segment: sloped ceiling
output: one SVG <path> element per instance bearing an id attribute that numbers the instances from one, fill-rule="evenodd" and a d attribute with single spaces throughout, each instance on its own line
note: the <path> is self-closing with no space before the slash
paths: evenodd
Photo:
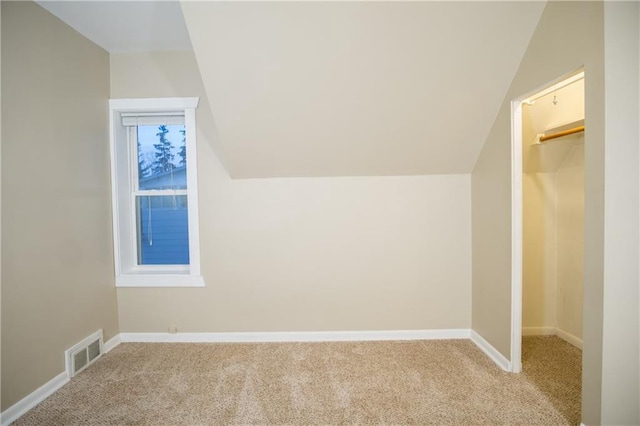
<path id="1" fill-rule="evenodd" d="M 218 130 L 223 158 L 233 178 L 294 176 L 400 175 L 470 173 L 544 8 L 543 2 L 182 2 L 183 13 Z"/>

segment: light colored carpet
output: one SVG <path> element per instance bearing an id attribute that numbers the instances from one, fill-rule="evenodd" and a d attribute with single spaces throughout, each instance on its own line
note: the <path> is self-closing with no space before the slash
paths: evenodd
<path id="1" fill-rule="evenodd" d="M 468 340 L 387 342 L 283 343 L 249 344 L 121 344 L 15 423 L 19 425 L 129 425 L 302 424 L 389 424 L 492 425 L 505 424 L 550 425 L 580 424 L 580 351 L 555 337 L 525 338 L 523 349 L 524 373 L 515 375 L 502 371 Z"/>

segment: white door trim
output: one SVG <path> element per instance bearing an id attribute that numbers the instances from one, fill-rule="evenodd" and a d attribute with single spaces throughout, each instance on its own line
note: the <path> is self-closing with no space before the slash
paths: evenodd
<path id="1" fill-rule="evenodd" d="M 522 365 L 521 358 L 522 322 L 522 292 L 523 234 L 523 187 L 522 183 L 523 173 L 522 160 L 523 156 L 522 149 L 522 101 L 527 98 L 524 96 L 511 102 L 511 115 L 512 119 L 511 134 L 511 175 L 511 198 L 512 202 L 511 211 L 511 222 L 512 238 L 511 279 L 512 283 L 511 294 L 511 328 L 510 371 L 514 373 L 521 373 Z"/>

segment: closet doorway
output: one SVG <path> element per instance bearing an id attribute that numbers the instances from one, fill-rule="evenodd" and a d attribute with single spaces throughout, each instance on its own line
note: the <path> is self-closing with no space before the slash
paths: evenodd
<path id="1" fill-rule="evenodd" d="M 512 232 L 513 251 L 512 264 L 512 327 L 511 372 L 522 371 L 522 338 L 528 336 L 556 336 L 581 350 L 582 345 L 584 230 L 584 87 L 585 77 L 583 71 L 576 71 L 538 90 L 514 100 L 512 104 Z"/>

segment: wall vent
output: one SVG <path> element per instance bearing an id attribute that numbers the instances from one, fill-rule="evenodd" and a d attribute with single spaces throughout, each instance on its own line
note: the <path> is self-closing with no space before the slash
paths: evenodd
<path id="1" fill-rule="evenodd" d="M 65 351 L 65 357 L 67 373 L 70 379 L 86 368 L 94 362 L 104 353 L 103 340 L 103 334 L 102 330 L 99 330 L 84 339 Z"/>

